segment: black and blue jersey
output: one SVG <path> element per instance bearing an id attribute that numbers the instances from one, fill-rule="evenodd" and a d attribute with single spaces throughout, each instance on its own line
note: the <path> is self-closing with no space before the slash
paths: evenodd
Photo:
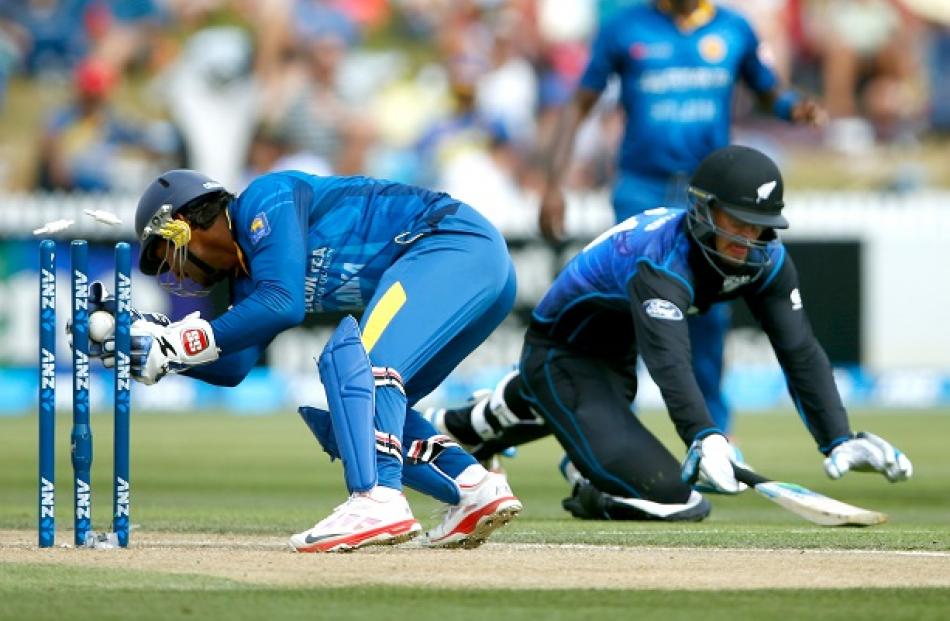
<path id="1" fill-rule="evenodd" d="M 534 311 L 527 340 L 599 358 L 630 359 L 639 354 L 659 388 L 680 436 L 687 443 L 714 428 L 691 366 L 690 338 L 685 318 L 690 314 L 706 312 L 714 302 L 743 298 L 769 338 L 787 378 L 791 396 L 821 450 L 826 451 L 850 433 L 846 415 L 835 385 L 829 360 L 815 338 L 803 308 L 796 269 L 780 240 L 772 240 L 761 252 L 770 255 L 767 267 L 726 270 L 725 275 L 712 267 L 686 229 L 686 211 L 657 208 L 623 221 L 597 238 L 567 264 Z"/>

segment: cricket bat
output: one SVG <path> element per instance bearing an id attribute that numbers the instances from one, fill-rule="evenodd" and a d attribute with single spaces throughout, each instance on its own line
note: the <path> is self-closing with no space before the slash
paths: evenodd
<path id="1" fill-rule="evenodd" d="M 886 514 L 857 507 L 828 497 L 793 483 L 772 480 L 753 471 L 734 465 L 736 479 L 755 489 L 760 495 L 815 524 L 826 526 L 871 526 L 886 522 L 888 518 Z"/>

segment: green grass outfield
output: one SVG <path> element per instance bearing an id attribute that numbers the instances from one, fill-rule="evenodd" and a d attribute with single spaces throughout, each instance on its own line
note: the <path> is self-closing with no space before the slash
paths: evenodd
<path id="1" fill-rule="evenodd" d="M 649 614 L 664 619 L 686 618 L 702 610 L 704 618 L 794 618 L 819 613 L 820 618 L 856 618 L 884 613 L 891 619 L 943 618 L 950 605 L 950 592 L 941 589 L 695 592 L 687 591 L 552 591 L 514 590 L 491 594 L 387 587 L 350 589 L 253 588 L 224 579 L 143 572 L 0 563 L 0 618 L 215 618 L 366 618 L 397 609 L 420 619 L 484 616 L 486 597 L 509 618 L 603 618 Z M 897 486 L 876 475 L 851 473 L 838 483 L 826 479 L 812 441 L 794 413 L 740 416 L 736 431 L 749 463 L 774 478 L 796 482 L 842 500 L 889 513 L 890 523 L 870 529 L 829 529 L 812 526 L 751 492 L 735 498 L 713 497 L 714 514 L 704 523 L 685 525 L 580 521 L 571 519 L 559 506 L 568 488 L 557 473 L 558 445 L 547 440 L 522 448 L 516 459 L 505 461 L 512 485 L 527 507 L 521 517 L 492 541 L 519 543 L 577 543 L 634 546 L 950 551 L 950 464 L 945 447 L 950 434 L 950 412 L 854 412 L 853 428 L 871 430 L 893 441 L 915 461 L 915 479 Z M 236 533 L 244 536 L 289 534 L 310 526 L 344 499 L 340 466 L 329 462 L 295 413 L 255 416 L 133 414 L 132 523 L 147 532 Z M 34 416 L 0 418 L 0 529 L 36 530 L 37 429 Z M 107 415 L 94 416 L 94 526 L 105 529 L 111 509 L 111 421 Z M 58 541 L 71 539 L 69 415 L 63 412 L 58 429 Z M 648 414 L 643 417 L 681 456 L 683 450 L 664 415 Z M 412 494 L 416 515 L 424 522 L 436 503 Z"/>

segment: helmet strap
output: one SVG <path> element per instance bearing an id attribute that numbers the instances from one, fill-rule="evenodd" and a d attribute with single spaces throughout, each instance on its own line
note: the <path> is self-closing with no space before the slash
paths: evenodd
<path id="1" fill-rule="evenodd" d="M 766 243 L 777 237 L 773 229 L 766 229 L 758 240 L 752 241 L 730 234 L 716 225 L 711 212 L 713 199 L 700 196 L 698 192 L 693 192 L 694 199 L 690 205 L 686 220 L 688 231 L 706 260 L 716 273 L 724 279 L 736 275 L 736 272 L 750 272 L 754 270 L 753 279 L 758 278 L 771 262 L 765 247 Z M 723 237 L 733 239 L 748 246 L 750 253 L 763 253 L 763 257 L 761 261 L 746 262 L 740 265 L 735 263 L 716 249 L 717 237 Z"/>

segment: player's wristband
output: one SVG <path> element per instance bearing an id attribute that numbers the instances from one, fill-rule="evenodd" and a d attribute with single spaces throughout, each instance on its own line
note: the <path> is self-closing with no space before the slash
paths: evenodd
<path id="1" fill-rule="evenodd" d="M 792 90 L 786 90 L 776 99 L 773 105 L 773 113 L 779 118 L 788 121 L 792 121 L 792 111 L 796 104 L 801 100 L 801 96 L 796 92 Z"/>

